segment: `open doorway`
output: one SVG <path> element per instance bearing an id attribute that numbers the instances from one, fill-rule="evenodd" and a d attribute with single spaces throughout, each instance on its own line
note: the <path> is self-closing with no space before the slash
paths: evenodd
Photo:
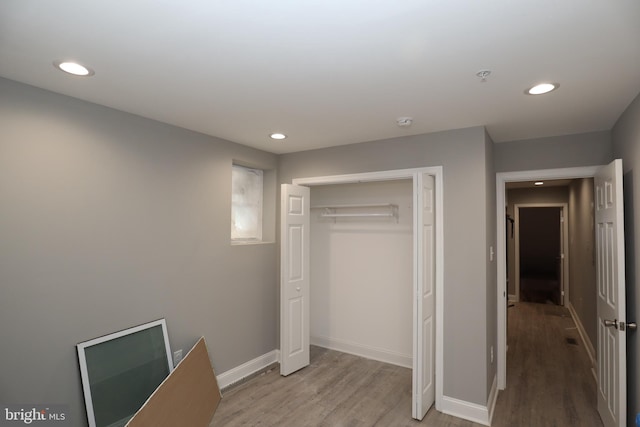
<path id="1" fill-rule="evenodd" d="M 597 340 L 596 350 L 598 354 L 597 381 L 598 388 L 597 399 L 598 413 L 606 425 L 626 425 L 626 364 L 624 347 L 626 342 L 625 328 L 626 324 L 625 306 L 624 253 L 624 226 L 622 208 L 622 162 L 618 159 L 607 165 L 602 166 L 503 173 L 498 173 L 496 181 L 496 195 L 497 207 L 501 212 L 506 202 L 506 194 L 505 187 L 507 182 L 518 182 L 542 178 L 555 179 L 594 178 L 591 194 L 594 198 L 595 214 L 590 223 L 596 235 L 594 248 L 584 247 L 597 271 L 595 275 L 596 285 L 593 292 L 596 296 L 596 312 L 595 325 L 597 329 Z M 506 274 L 506 221 L 504 213 L 497 216 L 498 296 L 498 387 L 501 391 L 506 388 L 507 345 L 506 338 L 507 289 Z"/>
<path id="2" fill-rule="evenodd" d="M 570 195 L 574 190 L 576 180 L 565 179 L 557 180 L 507 182 L 505 186 L 506 231 L 506 271 L 508 298 L 510 302 L 527 301 L 564 305 L 569 293 L 568 285 L 570 272 L 569 258 L 569 211 Z"/>
<path id="3" fill-rule="evenodd" d="M 507 243 L 514 251 L 511 277 L 514 282 L 507 326 L 509 348 L 508 355 L 508 386 L 503 394 L 508 398 L 522 393 L 538 396 L 532 408 L 553 407 L 553 399 L 548 397 L 558 393 L 560 388 L 568 393 L 583 407 L 581 425 L 592 425 L 590 421 L 599 419 L 596 406 L 596 384 L 592 375 L 594 365 L 584 350 L 590 340 L 585 330 L 595 330 L 597 315 L 594 304 L 590 305 L 592 310 L 586 317 L 583 310 L 578 314 L 569 310 L 573 303 L 568 294 L 571 283 L 578 288 L 588 288 L 589 283 L 575 283 L 567 279 L 567 297 L 563 299 L 563 270 L 571 271 L 573 250 L 578 258 L 589 247 L 593 247 L 594 231 L 592 227 L 586 230 L 574 227 L 570 220 L 575 220 L 577 225 L 585 217 L 590 221 L 593 216 L 593 180 L 588 177 L 568 180 L 539 180 L 537 187 L 533 181 L 519 183 L 520 188 L 510 189 L 511 183 L 507 183 L 506 198 L 507 214 L 514 219 L 514 234 L 508 236 Z M 586 294 L 584 289 L 578 289 L 572 301 L 580 305 L 585 298 L 596 301 L 596 290 L 594 285 Z M 545 412 L 546 416 L 560 420 L 561 425 L 567 422 L 567 414 L 560 409 L 557 413 Z M 582 186 L 589 187 L 589 199 L 581 203 Z M 541 382 L 531 381 L 530 373 L 532 369 L 540 373 Z M 573 247 L 565 236 L 564 228 L 572 230 Z M 575 264 L 584 271 L 591 261 L 581 260 Z M 563 244 L 567 240 L 565 264 Z M 592 271 L 591 283 L 596 278 Z M 570 377 L 575 381 L 566 381 Z M 564 367 L 554 371 L 559 366 Z"/>
<path id="4" fill-rule="evenodd" d="M 597 341 L 595 241 L 594 216 L 594 188 L 593 177 L 556 180 L 544 180 L 535 185 L 535 181 L 519 182 L 506 182 L 505 189 L 507 222 L 506 239 L 506 262 L 508 295 L 511 303 L 519 301 L 558 305 L 566 307 L 575 321 L 590 358 L 595 361 L 595 345 Z"/>
<path id="5" fill-rule="evenodd" d="M 507 199 L 507 187 L 511 182 L 517 187 L 520 183 L 538 180 L 572 180 L 578 178 L 593 178 L 597 173 L 600 167 L 587 167 L 504 173 L 497 174 L 497 183 L 496 194 L 497 206 L 502 214 L 498 216 L 497 262 L 498 290 L 498 388 L 502 390 L 506 387 L 507 351 L 507 310 L 508 304 L 507 297 L 512 300 L 516 298 L 516 289 L 514 275 L 515 267 L 509 269 L 506 265 L 514 262 L 515 252 L 508 252 L 508 246 L 514 244 L 510 232 L 508 210 L 505 216 L 505 207 L 517 201 Z M 522 203 L 543 203 L 539 200 L 536 201 L 531 200 Z"/>
<path id="6" fill-rule="evenodd" d="M 518 301 L 560 305 L 564 305 L 569 273 L 568 238 L 567 203 L 558 204 L 552 203 L 525 204 L 520 203 L 510 203 L 514 212 L 514 238 L 507 243 L 515 255 L 513 262 L 515 296 L 510 297 L 512 301 Z M 566 197 L 568 203 L 568 186 L 554 188 L 552 194 L 556 193 Z"/>
<path id="7" fill-rule="evenodd" d="M 516 259 L 518 275 L 519 301 L 546 304 L 563 305 L 562 296 L 563 260 L 562 239 L 563 229 L 562 225 L 563 215 L 563 207 L 528 207 L 516 206 L 517 211 L 516 215 L 518 231 L 517 236 L 517 254 L 519 255 Z"/>

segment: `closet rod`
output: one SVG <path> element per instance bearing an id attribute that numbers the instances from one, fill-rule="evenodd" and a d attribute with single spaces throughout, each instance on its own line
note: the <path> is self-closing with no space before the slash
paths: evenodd
<path id="1" fill-rule="evenodd" d="M 334 208 L 356 208 L 379 207 L 392 207 L 396 205 L 388 203 L 378 203 L 376 204 L 351 204 L 329 205 L 317 205 L 311 206 L 311 209 L 318 209 L 325 208 L 323 209 Z"/>
<path id="2" fill-rule="evenodd" d="M 327 213 L 319 215 L 322 217 L 334 218 L 341 217 L 395 217 L 394 213 Z"/>

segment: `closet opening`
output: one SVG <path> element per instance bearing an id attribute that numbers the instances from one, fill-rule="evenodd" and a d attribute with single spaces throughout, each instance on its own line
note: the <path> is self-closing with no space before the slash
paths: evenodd
<path id="1" fill-rule="evenodd" d="M 425 168 L 346 175 L 293 179 L 293 184 L 282 185 L 281 255 L 281 375 L 287 375 L 309 364 L 309 344 L 313 344 L 382 361 L 412 369 L 412 417 L 421 420 L 434 402 L 439 410 L 442 397 L 442 366 L 443 248 L 442 167 Z"/>
<path id="2" fill-rule="evenodd" d="M 412 203 L 412 179 L 342 184 L 320 185 L 311 188 L 310 242 L 310 340 L 311 344 L 408 368 L 412 367 L 413 224 Z"/>

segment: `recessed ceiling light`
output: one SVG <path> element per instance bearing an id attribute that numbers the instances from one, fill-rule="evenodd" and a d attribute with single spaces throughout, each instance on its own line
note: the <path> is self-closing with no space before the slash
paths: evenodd
<path id="1" fill-rule="evenodd" d="M 270 136 L 272 139 L 281 140 L 286 138 L 287 136 L 285 134 L 279 133 L 272 133 Z"/>
<path id="2" fill-rule="evenodd" d="M 68 61 L 55 61 L 54 64 L 55 67 L 67 73 L 78 76 L 91 76 L 96 73 L 91 69 L 76 62 Z"/>
<path id="3" fill-rule="evenodd" d="M 536 95 L 545 94 L 550 92 L 558 88 L 560 84 L 554 83 L 542 83 L 525 90 L 525 94 L 532 95 Z"/>
<path id="4" fill-rule="evenodd" d="M 545 183 L 541 181 L 537 181 L 539 182 L 535 182 L 534 185 L 537 186 L 541 186 Z"/>

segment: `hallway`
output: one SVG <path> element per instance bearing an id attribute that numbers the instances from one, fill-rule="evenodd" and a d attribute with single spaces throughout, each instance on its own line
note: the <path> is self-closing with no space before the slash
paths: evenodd
<path id="1" fill-rule="evenodd" d="M 597 411 L 596 390 L 596 382 L 588 356 L 572 318 L 565 307 L 548 304 L 524 303 L 520 302 L 508 309 L 508 335 L 507 388 L 499 393 L 492 425 L 501 427 L 514 426 L 566 426 L 603 427 Z"/>

